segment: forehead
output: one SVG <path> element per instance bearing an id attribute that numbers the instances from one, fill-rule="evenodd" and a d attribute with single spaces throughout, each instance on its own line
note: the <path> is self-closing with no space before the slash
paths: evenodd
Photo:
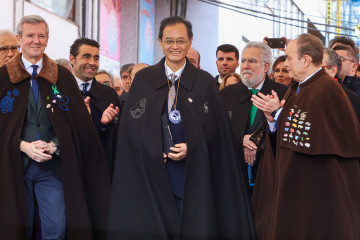
<path id="1" fill-rule="evenodd" d="M 91 55 L 99 55 L 99 49 L 96 47 L 88 45 L 81 45 L 78 51 L 78 55 L 90 54 Z"/>
<path id="2" fill-rule="evenodd" d="M 345 57 L 349 57 L 348 52 L 345 50 L 336 50 L 336 53 L 340 56 Z"/>
<path id="3" fill-rule="evenodd" d="M 198 55 L 196 51 L 194 49 L 190 48 L 187 53 L 187 56 L 190 57 L 195 58 L 193 59 L 198 59 Z"/>
<path id="4" fill-rule="evenodd" d="M 280 62 L 274 67 L 277 68 L 284 68 L 284 62 Z"/>
<path id="5" fill-rule="evenodd" d="M 4 35 L 0 37 L 0 47 L 5 46 L 17 46 L 17 42 L 15 36 L 8 35 Z"/>
<path id="6" fill-rule="evenodd" d="M 125 72 L 125 71 L 120 75 L 123 76 L 128 75 L 128 77 L 130 73 L 129 72 Z"/>
<path id="7" fill-rule="evenodd" d="M 187 29 L 185 25 L 186 24 L 180 23 L 176 23 L 178 24 L 168 25 L 164 28 L 163 34 L 163 38 L 183 38 L 187 39 L 188 38 Z"/>
<path id="8" fill-rule="evenodd" d="M 236 56 L 235 52 L 224 52 L 220 50 L 217 52 L 217 58 L 221 57 L 225 58 L 226 57 L 230 57 L 235 59 L 236 57 Z"/>
<path id="9" fill-rule="evenodd" d="M 286 55 L 294 57 L 293 56 L 295 55 L 296 56 L 298 55 L 297 50 L 297 45 L 296 40 L 292 40 L 287 46 L 285 53 Z"/>
<path id="10" fill-rule="evenodd" d="M 108 75 L 104 73 L 102 73 L 95 75 L 95 76 L 97 80 L 101 80 L 105 81 L 108 80 L 106 81 L 111 81 L 111 79 Z"/>
<path id="11" fill-rule="evenodd" d="M 22 24 L 22 28 L 23 34 L 30 33 L 47 34 L 46 27 L 45 23 L 41 22 L 39 23 L 24 23 Z"/>
<path id="12" fill-rule="evenodd" d="M 243 59 L 245 57 L 250 58 L 248 57 L 255 58 L 259 58 L 257 59 L 261 58 L 261 53 L 262 53 L 261 49 L 253 47 L 248 47 L 250 48 L 245 49 L 242 54 Z"/>

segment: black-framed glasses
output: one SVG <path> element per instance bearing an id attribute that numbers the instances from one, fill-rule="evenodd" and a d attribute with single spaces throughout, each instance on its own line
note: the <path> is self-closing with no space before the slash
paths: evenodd
<path id="1" fill-rule="evenodd" d="M 18 51 L 19 47 L 17 46 L 2 46 L 4 47 L 0 47 L 0 52 L 3 53 L 7 53 L 11 50 L 12 52 L 17 51 Z"/>
<path id="2" fill-rule="evenodd" d="M 341 56 L 339 56 L 342 60 L 344 62 L 346 60 L 350 61 L 354 63 L 355 63 L 355 61 L 351 59 Z"/>
<path id="3" fill-rule="evenodd" d="M 164 39 L 166 40 L 162 40 L 162 42 L 168 45 L 173 45 L 174 43 L 178 45 L 183 45 L 188 42 L 187 40 L 183 39 L 173 40 L 175 39 Z"/>

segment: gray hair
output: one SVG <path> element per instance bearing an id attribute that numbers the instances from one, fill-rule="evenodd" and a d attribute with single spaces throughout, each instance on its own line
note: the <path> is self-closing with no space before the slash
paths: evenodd
<path id="1" fill-rule="evenodd" d="M 72 68 L 70 61 L 64 58 L 58 58 L 60 59 L 56 59 L 55 62 L 56 63 L 65 67 L 70 67 L 71 70 Z"/>
<path id="2" fill-rule="evenodd" d="M 337 66 L 338 69 L 336 74 L 335 77 L 338 77 L 339 72 L 340 73 L 342 66 L 342 60 L 336 52 L 337 51 L 328 48 L 324 48 L 323 53 L 327 54 L 328 56 L 328 63 L 327 61 L 326 65 L 331 66 Z"/>
<path id="3" fill-rule="evenodd" d="M 261 50 L 261 61 L 264 61 L 265 63 L 269 63 L 269 67 L 268 74 L 271 70 L 272 62 L 272 52 L 270 47 L 264 43 L 262 42 L 256 42 L 252 41 L 247 43 L 242 51 L 242 56 L 244 52 L 244 51 L 249 48 L 256 48 Z"/>
<path id="4" fill-rule="evenodd" d="M 29 16 L 24 16 L 19 22 L 16 27 L 17 33 L 21 38 L 22 34 L 22 25 L 25 23 L 35 24 L 44 23 L 46 27 L 46 33 L 48 38 L 49 36 L 49 28 L 47 22 L 41 16 L 35 15 L 27 15 Z"/>
<path id="5" fill-rule="evenodd" d="M 130 73 L 130 72 L 132 68 L 135 64 L 134 63 L 131 63 L 123 65 L 120 69 L 120 77 L 124 71 L 125 72 Z"/>
<path id="6" fill-rule="evenodd" d="M 103 70 L 99 70 L 96 74 L 96 75 L 100 74 L 104 74 L 108 75 L 111 81 L 113 87 L 114 85 L 114 78 L 112 74 L 111 75 L 108 71 L 101 69 Z"/>
<path id="7" fill-rule="evenodd" d="M 15 38 L 16 40 L 16 34 L 8 30 L 4 29 L 5 30 L 0 30 L 0 37 L 5 36 L 11 36 Z"/>

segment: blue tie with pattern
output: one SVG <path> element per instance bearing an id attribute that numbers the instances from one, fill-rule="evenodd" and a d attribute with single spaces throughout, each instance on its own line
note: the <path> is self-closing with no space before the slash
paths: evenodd
<path id="1" fill-rule="evenodd" d="M 39 92 L 39 88 L 38 83 L 36 78 L 37 74 L 37 71 L 38 65 L 32 65 L 30 66 L 34 69 L 33 70 L 31 78 L 31 82 L 33 91 L 35 97 L 36 105 L 38 101 Z"/>
<path id="2" fill-rule="evenodd" d="M 88 89 L 89 84 L 90 83 L 86 82 L 81 84 L 83 88 L 82 90 L 82 94 L 84 98 L 87 96 L 87 91 L 88 93 L 87 87 Z"/>

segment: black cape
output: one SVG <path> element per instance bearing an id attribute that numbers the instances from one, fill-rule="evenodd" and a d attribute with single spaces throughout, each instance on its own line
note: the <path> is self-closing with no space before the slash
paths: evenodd
<path id="1" fill-rule="evenodd" d="M 253 125 L 250 127 L 249 121 L 252 104 L 251 98 L 252 94 L 246 86 L 240 81 L 239 83 L 229 86 L 225 88 L 221 91 L 221 95 L 224 102 L 225 107 L 228 112 L 230 119 L 237 147 L 238 152 L 239 152 L 246 176 L 247 176 L 247 168 L 248 164 L 244 161 L 243 141 L 244 135 L 254 133 L 258 129 L 266 122 L 266 118 L 264 114 L 261 110 L 257 110 Z M 282 99 L 285 94 L 287 90 L 287 86 L 277 83 L 266 76 L 262 87 L 259 91 L 265 95 L 270 94 L 273 89 L 278 95 L 279 99 Z M 256 177 L 257 169 L 259 165 L 260 159 L 262 152 L 260 148 L 258 149 L 256 160 L 252 168 L 253 179 L 257 178 Z"/>
<path id="2" fill-rule="evenodd" d="M 71 73 L 63 67 L 58 65 L 44 54 L 43 61 L 43 66 L 37 77 L 40 95 L 52 126 L 60 143 L 61 165 L 66 213 L 67 239 L 103 239 L 104 230 L 106 225 L 108 206 L 110 194 L 110 181 L 106 157 L 79 90 Z M 1 238 L 16 240 L 28 239 L 27 230 L 28 220 L 27 215 L 23 169 L 21 161 L 20 138 L 25 117 L 31 78 L 30 74 L 26 71 L 21 62 L 21 52 L 8 61 L 6 65 L 0 68 L 0 130 L 2 137 L 2 141 L 0 145 L 0 190 L 1 194 L 0 203 L 0 234 Z"/>
<path id="3" fill-rule="evenodd" d="M 161 122 L 161 115 L 169 90 L 164 67 L 164 59 L 157 64 L 137 72 L 121 117 L 118 145 L 121 154 L 117 155 L 114 172 L 109 221 L 109 230 L 108 239 L 254 239 L 255 235 L 246 186 L 244 182 L 228 119 L 220 98 L 219 93 L 213 78 L 207 72 L 197 69 L 188 60 L 182 74 L 178 98 L 188 151 L 187 156 L 183 201 L 183 210 L 180 217 L 172 191 L 163 158 Z"/>

